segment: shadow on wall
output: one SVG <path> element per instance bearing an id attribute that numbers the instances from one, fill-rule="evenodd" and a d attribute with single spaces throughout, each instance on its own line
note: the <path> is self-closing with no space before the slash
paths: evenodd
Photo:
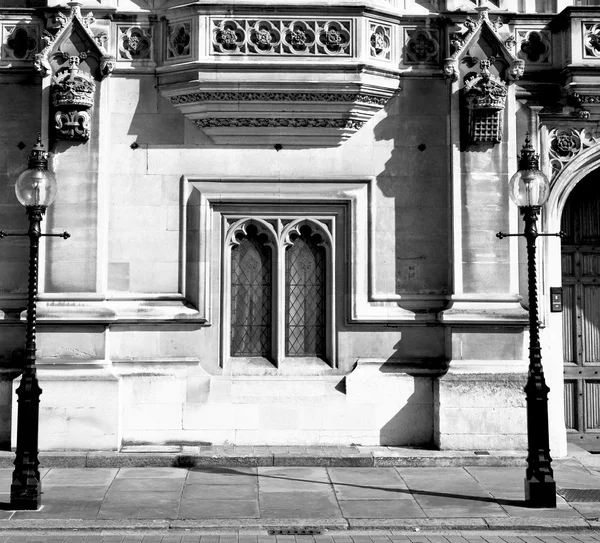
<path id="1" fill-rule="evenodd" d="M 384 169 L 377 177 L 378 192 L 375 201 L 374 227 L 376 240 L 394 240 L 395 247 L 385 247 L 383 241 L 377 252 L 377 261 L 387 267 L 375 274 L 373 292 L 379 294 L 423 294 L 446 295 L 449 290 L 449 255 L 448 149 L 446 123 L 449 108 L 445 81 L 441 80 L 404 81 L 402 91 L 385 106 L 386 115 L 375 127 L 375 142 L 392 140 L 394 145 L 391 156 Z M 395 280 L 393 285 L 384 282 L 393 276 Z M 395 258 L 395 262 L 386 262 L 386 258 Z"/>
<path id="2" fill-rule="evenodd" d="M 380 428 L 380 444 L 390 446 L 417 446 L 423 448 L 433 448 L 434 416 L 433 404 L 434 400 L 434 383 L 435 375 L 427 375 L 419 372 L 415 363 L 411 369 L 408 363 L 392 358 L 379 367 L 380 374 L 389 382 L 388 387 L 393 389 L 388 391 L 390 400 L 400 400 L 403 405 L 398 411 L 391 411 L 386 418 L 386 422 Z"/>

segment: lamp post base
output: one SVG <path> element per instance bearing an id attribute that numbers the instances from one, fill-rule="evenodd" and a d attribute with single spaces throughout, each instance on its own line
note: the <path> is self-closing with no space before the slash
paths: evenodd
<path id="1" fill-rule="evenodd" d="M 546 477 L 546 481 L 539 481 L 535 479 L 525 479 L 525 500 L 528 507 L 535 508 L 556 508 L 556 482 L 550 477 Z"/>
<path id="2" fill-rule="evenodd" d="M 41 497 L 42 493 L 40 480 L 26 486 L 20 485 L 11 485 L 10 507 L 14 510 L 38 510 L 41 506 Z"/>

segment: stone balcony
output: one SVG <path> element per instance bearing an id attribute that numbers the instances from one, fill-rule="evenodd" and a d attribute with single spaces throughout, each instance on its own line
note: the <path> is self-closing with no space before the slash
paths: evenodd
<path id="1" fill-rule="evenodd" d="M 382 108 L 399 89 L 400 65 L 398 41 L 403 38 L 397 21 L 384 11 L 379 13 L 359 5 L 346 5 L 342 8 L 317 6 L 303 10 L 247 6 L 235 9 L 188 7 L 180 13 L 170 12 L 161 29 L 163 36 L 163 55 L 157 66 L 159 92 L 218 144 L 283 145 L 287 147 L 336 146 L 351 136 Z M 429 45 L 429 58 L 440 49 L 437 41 Z"/>

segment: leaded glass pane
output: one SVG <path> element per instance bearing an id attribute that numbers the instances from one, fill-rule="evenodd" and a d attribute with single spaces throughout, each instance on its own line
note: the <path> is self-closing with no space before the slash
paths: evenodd
<path id="1" fill-rule="evenodd" d="M 310 356 L 323 357 L 325 353 L 325 273 L 326 259 L 324 247 L 318 245 L 321 239 L 319 235 L 311 235 L 311 230 L 307 225 L 301 228 L 301 235 L 295 239 L 294 243 L 286 252 L 286 356 Z"/>
<path id="2" fill-rule="evenodd" d="M 257 356 L 268 357 L 271 353 L 271 275 L 272 261 L 270 248 L 264 244 L 266 240 L 266 236 L 258 236 L 256 227 L 250 226 L 247 230 L 247 235 L 238 239 L 239 245 L 232 248 L 231 263 L 231 352 L 232 356 Z"/>

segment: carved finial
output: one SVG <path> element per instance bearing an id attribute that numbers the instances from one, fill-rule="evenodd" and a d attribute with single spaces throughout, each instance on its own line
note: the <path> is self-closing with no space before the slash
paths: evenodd
<path id="1" fill-rule="evenodd" d="M 48 152 L 44 148 L 42 142 L 41 133 L 38 133 L 37 137 L 37 141 L 33 148 L 32 147 L 31 153 L 28 158 L 28 169 L 48 170 Z"/>
<path id="2" fill-rule="evenodd" d="M 479 15 L 479 20 L 481 21 L 485 20 L 489 22 L 489 11 L 490 11 L 489 7 L 481 5 L 481 2 L 480 5 L 479 5 L 475 8 Z"/>
<path id="3" fill-rule="evenodd" d="M 73 18 L 77 18 L 82 21 L 81 9 L 82 5 L 82 3 L 78 1 L 72 1 L 67 3 L 67 4 L 70 8 L 70 17 Z"/>
<path id="4" fill-rule="evenodd" d="M 535 170 L 539 169 L 539 161 L 538 156 L 535 151 L 531 144 L 530 134 L 527 130 L 525 138 L 525 142 L 521 150 L 521 155 L 517 158 L 519 158 L 519 163 L 518 170 Z"/>

